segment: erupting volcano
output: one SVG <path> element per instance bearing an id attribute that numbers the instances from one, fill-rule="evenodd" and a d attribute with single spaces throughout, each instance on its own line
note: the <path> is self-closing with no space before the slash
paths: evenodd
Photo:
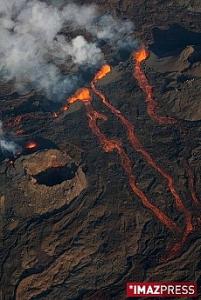
<path id="1" fill-rule="evenodd" d="M 120 300 L 131 297 L 145 298 L 184 297 L 192 299 L 200 296 L 201 272 L 200 256 L 201 250 L 200 230 L 201 226 L 201 147 L 200 143 L 201 121 L 201 29 L 200 25 L 201 1 L 182 0 L 178 1 L 114 1 L 15 0 L 9 1 L 0 0 L 0 54 L 0 220 L 2 237 L 0 247 L 0 298 L 22 300 L 47 299 Z M 151 283 L 161 282 L 161 296 Z"/>
<path id="2" fill-rule="evenodd" d="M 96 88 L 96 83 L 110 73 L 112 69 L 110 65 L 105 64 L 95 75 L 91 82 L 90 88 L 84 87 L 77 90 L 72 96 L 67 99 L 67 102 L 59 112 L 53 113 L 53 117 L 56 118 L 63 112 L 67 111 L 71 105 L 79 101 L 83 103 L 86 109 L 86 113 L 88 118 L 88 126 L 96 137 L 105 152 L 116 152 L 120 159 L 123 170 L 127 176 L 130 187 L 133 193 L 138 196 L 144 206 L 151 211 L 158 220 L 166 227 L 176 235 L 181 234 L 182 230 L 175 221 L 157 206 L 153 200 L 149 199 L 143 191 L 139 188 L 134 175 L 133 174 L 133 163 L 126 152 L 120 140 L 118 139 L 109 139 L 100 129 L 97 124 L 97 120 L 107 121 L 107 117 L 103 114 L 95 110 L 92 105 L 92 92 L 113 115 L 118 119 L 120 123 L 125 129 L 129 141 L 133 149 L 142 156 L 146 163 L 161 175 L 166 180 L 169 192 L 170 192 L 174 200 L 176 209 L 184 216 L 185 225 L 183 231 L 183 235 L 179 242 L 175 244 L 170 253 L 174 254 L 180 251 L 181 247 L 186 240 L 186 239 L 193 230 L 192 213 L 186 207 L 175 186 L 173 178 L 166 170 L 162 168 L 152 156 L 144 147 L 138 137 L 134 126 L 124 115 L 121 111 L 117 109 L 103 93 Z M 143 61 L 149 57 L 149 52 L 144 47 L 133 54 L 134 62 L 134 75 L 137 80 L 140 87 L 145 92 L 148 115 L 158 123 L 165 125 L 176 123 L 176 120 L 172 118 L 158 116 L 156 110 L 157 106 L 153 94 L 153 88 L 149 83 L 141 65 Z M 195 191 L 194 193 L 193 177 L 192 173 L 189 173 L 189 188 L 191 192 L 192 199 L 197 206 L 198 201 Z M 30 150 L 35 150 L 39 147 L 36 141 L 30 141 L 25 144 L 25 149 Z M 19 125 L 24 117 L 19 115 L 14 122 L 15 126 Z"/>

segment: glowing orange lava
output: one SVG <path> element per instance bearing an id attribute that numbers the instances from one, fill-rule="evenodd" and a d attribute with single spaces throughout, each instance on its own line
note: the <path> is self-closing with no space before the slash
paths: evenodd
<path id="1" fill-rule="evenodd" d="M 155 217 L 167 228 L 174 233 L 183 233 L 181 240 L 172 247 L 170 254 L 178 253 L 189 235 L 193 231 L 192 214 L 185 205 L 182 199 L 176 189 L 173 178 L 167 171 L 162 168 L 152 156 L 143 146 L 136 133 L 134 125 L 125 117 L 123 113 L 114 106 L 110 101 L 96 86 L 97 81 L 102 79 L 109 73 L 111 72 L 111 67 L 106 63 L 96 74 L 92 80 L 90 88 L 79 88 L 67 101 L 67 102 L 59 112 L 53 113 L 53 117 L 56 118 L 63 112 L 68 110 L 71 105 L 78 101 L 82 102 L 86 110 L 86 114 L 88 118 L 88 125 L 92 132 L 97 138 L 101 146 L 105 152 L 116 152 L 120 159 L 121 165 L 128 178 L 129 185 L 132 191 L 140 200 L 145 207 L 150 210 Z M 133 174 L 133 164 L 122 144 L 121 140 L 108 138 L 100 129 L 97 124 L 98 120 L 106 121 L 107 117 L 103 114 L 95 110 L 92 105 L 92 91 L 114 116 L 118 119 L 125 129 L 127 134 L 128 139 L 133 149 L 142 156 L 144 160 L 166 180 L 169 191 L 173 196 L 176 208 L 184 217 L 185 227 L 182 232 L 176 222 L 158 207 L 139 187 Z M 168 117 L 162 117 L 157 114 L 157 106 L 153 94 L 153 88 L 149 83 L 145 74 L 141 66 L 142 62 L 149 57 L 149 53 L 144 47 L 132 55 L 135 62 L 134 75 L 137 80 L 140 87 L 146 95 L 147 112 L 150 117 L 160 124 L 172 124 L 176 122 L 175 119 Z M 33 150 L 38 148 L 38 143 L 32 140 L 25 144 L 25 148 L 29 150 Z M 194 178 L 192 173 L 189 173 L 189 184 L 191 191 L 194 187 Z M 191 193 L 194 203 L 198 204 L 197 194 L 192 191 Z M 20 116 L 15 119 L 15 124 L 19 125 L 23 118 Z"/>
<path id="2" fill-rule="evenodd" d="M 134 59 L 138 62 L 140 63 L 145 60 L 149 57 L 149 51 L 146 49 L 144 48 L 142 48 L 140 49 L 133 54 Z"/>
<path id="3" fill-rule="evenodd" d="M 99 80 L 103 78 L 109 73 L 111 72 L 111 68 L 110 65 L 106 64 L 102 66 L 102 67 L 97 73 L 94 78 L 95 82 L 97 80 Z"/>
<path id="4" fill-rule="evenodd" d="M 91 83 L 91 87 L 93 91 L 100 99 L 105 106 L 120 120 L 122 124 L 126 129 L 129 140 L 134 150 L 141 154 L 148 164 L 152 167 L 158 172 L 166 179 L 169 190 L 173 196 L 175 200 L 176 207 L 180 212 L 184 214 L 185 220 L 185 228 L 183 238 L 188 236 L 192 232 L 193 228 L 192 221 L 192 216 L 188 209 L 185 206 L 180 196 L 176 190 L 174 183 L 173 177 L 164 170 L 153 158 L 146 150 L 143 146 L 135 133 L 135 129 L 132 123 L 117 109 L 113 106 L 109 100 L 105 97 L 103 93 L 97 90 L 94 79 Z M 157 217 L 163 224 L 167 226 L 162 220 L 160 215 L 161 211 L 159 210 Z"/>
<path id="5" fill-rule="evenodd" d="M 141 66 L 142 61 L 148 57 L 146 54 L 147 51 L 144 49 L 142 49 L 133 54 L 134 62 L 135 60 L 134 76 L 137 80 L 140 87 L 146 96 L 147 112 L 150 117 L 159 124 L 164 125 L 173 124 L 177 123 L 177 120 L 171 117 L 161 116 L 157 115 L 157 104 L 154 98 L 153 91 L 153 87 L 149 83 L 147 78 Z M 177 253 L 186 240 L 189 235 L 193 230 L 192 217 L 191 213 L 185 208 L 180 197 L 177 193 L 174 187 L 173 182 L 173 178 L 166 172 L 162 169 L 158 169 L 159 173 L 167 179 L 168 186 L 176 201 L 176 205 L 178 209 L 184 213 L 186 222 L 185 230 L 183 235 L 182 242 L 176 244 L 172 249 L 172 253 Z M 187 165 L 188 177 L 189 189 L 191 193 L 192 200 L 195 205 L 200 206 L 200 202 L 197 196 L 194 186 L 194 176 L 191 169 Z"/>
<path id="6" fill-rule="evenodd" d="M 128 177 L 130 187 L 134 194 L 138 196 L 142 202 L 144 206 L 151 210 L 154 215 L 170 230 L 174 232 L 179 232 L 179 229 L 176 223 L 150 201 L 148 197 L 141 191 L 137 185 L 135 178 L 132 173 L 132 162 L 123 148 L 122 143 L 118 140 L 114 140 L 107 138 L 105 134 L 101 132 L 97 124 L 97 120 L 107 120 L 106 116 L 94 110 L 91 104 L 91 96 L 87 102 L 85 97 L 79 97 L 80 94 L 84 89 L 86 93 L 86 88 L 80 90 L 73 96 L 68 100 L 73 99 L 71 103 L 75 103 L 75 101 L 82 101 L 85 105 L 88 118 L 88 122 L 89 126 L 94 134 L 98 139 L 102 147 L 105 152 L 109 152 L 116 151 L 119 156 L 120 156 L 122 168 Z M 88 95 L 89 95 L 89 90 L 87 91 Z"/>
<path id="7" fill-rule="evenodd" d="M 86 100 L 87 102 L 92 100 L 90 92 L 91 91 L 87 88 L 82 88 L 78 90 L 77 90 L 74 95 L 69 98 L 68 101 L 69 104 L 72 104 L 80 100 L 81 101 L 85 102 Z"/>
<path id="8" fill-rule="evenodd" d="M 25 146 L 26 149 L 31 150 L 36 149 L 38 147 L 38 143 L 34 141 L 30 141 L 26 143 Z"/>

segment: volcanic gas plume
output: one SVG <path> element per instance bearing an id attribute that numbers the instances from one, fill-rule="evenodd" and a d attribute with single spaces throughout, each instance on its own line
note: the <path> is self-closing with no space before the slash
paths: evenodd
<path id="1" fill-rule="evenodd" d="M 7 152 L 11 153 L 14 157 L 16 153 L 20 151 L 20 147 L 13 141 L 9 140 L 6 136 L 3 128 L 3 124 L 1 120 L 0 121 L 0 150 L 4 152 Z"/>
<path id="2" fill-rule="evenodd" d="M 133 23 L 128 20 L 123 20 L 113 17 L 109 14 L 103 15 L 95 5 L 80 5 L 69 3 L 64 6 L 58 6 L 38 0 L 13 0 L 8 2 L 0 0 L 0 62 L 1 78 L 4 82 L 8 82 L 12 81 L 18 93 L 23 94 L 33 89 L 47 98 L 56 102 L 62 100 L 68 94 L 69 96 L 79 83 L 84 81 L 82 72 L 76 72 L 76 66 L 95 69 L 103 63 L 104 59 L 104 51 L 99 45 L 103 42 L 108 44 L 118 52 L 121 48 L 133 48 L 136 44 L 136 40 L 131 37 L 133 33 Z M 20 116 L 4 122 L 7 128 L 15 128 L 15 133 L 17 136 L 25 134 L 26 130 L 21 126 L 26 119 L 31 120 L 39 117 L 30 114 L 28 119 L 26 115 Z M 14 148 L 14 142 L 9 142 L 4 139 L 1 142 L 1 149 L 6 149 L 10 151 Z M 56 118 L 61 112 L 54 112 L 52 117 Z M 65 73 L 61 70 L 63 65 L 68 72 Z M 76 33 L 81 30 L 85 32 L 81 35 Z M 63 107 L 63 111 L 68 110 L 68 105 Z"/>
<path id="3" fill-rule="evenodd" d="M 6 83 L 12 79 L 19 93 L 22 93 L 33 88 L 37 91 L 39 91 L 54 101 L 62 100 L 64 96 L 71 93 L 75 89 L 79 82 L 84 80 L 81 73 L 77 74 L 74 70 L 75 65 L 94 68 L 103 63 L 104 59 L 103 49 L 98 45 L 103 41 L 112 47 L 117 51 L 124 47 L 132 49 L 136 45 L 136 41 L 132 36 L 134 24 L 130 21 L 112 17 L 110 14 L 102 14 L 95 5 L 81 5 L 69 3 L 58 7 L 52 4 L 37 0 L 16 0 L 8 1 L 0 0 L 0 62 L 1 76 Z M 62 65 L 71 72 L 64 74 L 61 70 Z M 77 35 L 77 31 L 80 29 L 88 34 Z M 90 33 L 91 39 L 86 38 Z"/>

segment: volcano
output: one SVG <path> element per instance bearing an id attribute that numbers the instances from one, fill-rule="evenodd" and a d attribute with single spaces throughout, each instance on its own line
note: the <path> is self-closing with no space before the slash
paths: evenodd
<path id="1" fill-rule="evenodd" d="M 104 61 L 93 67 L 80 68 L 65 61 L 59 67 L 67 73 L 78 72 L 80 76 L 75 89 L 64 98 L 63 102 L 51 101 L 41 92 L 36 89 L 19 93 L 12 81 L 0 81 L 0 105 L 2 125 L 0 132 L 0 140 L 8 140 L 19 146 L 20 152 L 8 154 L 1 146 L 0 155 L 0 205 L 2 238 L 0 255 L 1 277 L 1 299 L 23 300 L 35 299 L 102 300 L 124 300 L 126 282 L 192 281 L 197 283 L 199 296 L 201 281 L 201 263 L 200 259 L 201 243 L 200 231 L 201 221 L 201 148 L 200 144 L 201 118 L 200 86 L 201 82 L 201 5 L 195 1 L 145 1 L 86 1 L 76 0 L 76 4 L 95 4 L 103 15 L 111 14 L 115 18 L 128 19 L 134 22 L 133 38 L 137 41 L 131 50 L 126 44 L 128 55 L 122 56 L 108 40 L 99 42 L 104 52 Z M 73 28 L 73 34 L 66 23 L 60 34 L 67 36 L 83 33 L 93 42 L 93 31 L 87 32 L 86 28 Z M 69 1 L 43 1 L 62 7 Z"/>

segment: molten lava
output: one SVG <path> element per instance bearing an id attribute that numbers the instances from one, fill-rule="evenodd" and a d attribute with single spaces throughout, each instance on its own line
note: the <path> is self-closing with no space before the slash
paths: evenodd
<path id="1" fill-rule="evenodd" d="M 101 91 L 96 88 L 96 82 L 104 77 L 111 72 L 111 67 L 106 63 L 95 75 L 91 83 L 91 89 L 85 87 L 76 91 L 74 95 L 69 98 L 67 102 L 59 112 L 53 113 L 53 117 L 56 118 L 63 112 L 69 109 L 70 105 L 80 100 L 85 106 L 88 119 L 88 124 L 93 133 L 98 139 L 100 144 L 105 152 L 116 152 L 120 158 L 121 164 L 124 171 L 127 176 L 130 187 L 132 191 L 141 201 L 144 206 L 151 211 L 158 220 L 174 233 L 179 233 L 180 231 L 179 227 L 175 221 L 171 219 L 168 215 L 155 205 L 138 186 L 138 185 L 132 171 L 133 162 L 132 162 L 119 139 L 109 139 L 100 129 L 97 124 L 98 120 L 106 121 L 107 117 L 103 114 L 95 111 L 92 105 L 92 98 L 91 91 L 98 96 L 101 101 L 110 111 L 119 120 L 126 130 L 129 142 L 134 150 L 139 153 L 150 166 L 157 171 L 160 175 L 166 179 L 168 188 L 174 199 L 177 210 L 184 215 L 185 226 L 182 239 L 172 247 L 170 254 L 178 253 L 186 240 L 189 234 L 193 231 L 192 216 L 191 212 L 187 209 L 182 200 L 175 187 L 173 177 L 160 166 L 148 151 L 144 148 L 135 131 L 135 127 L 133 125 L 109 100 Z M 140 87 L 142 89 L 146 96 L 147 111 L 150 117 L 160 124 L 172 124 L 176 122 L 174 118 L 157 116 L 157 106 L 153 94 L 153 88 L 149 83 L 145 74 L 141 66 L 142 62 L 149 57 L 149 53 L 144 47 L 132 55 L 135 61 L 134 75 L 137 80 Z M 197 205 L 199 201 L 195 192 L 194 191 L 194 178 L 192 173 L 189 173 L 189 187 L 191 191 L 193 201 Z M 25 144 L 25 148 L 29 150 L 34 150 L 38 148 L 38 143 L 32 140 Z M 18 116 L 14 121 L 14 126 L 19 126 L 22 121 L 30 117 L 27 115 L 25 116 Z"/>
<path id="2" fill-rule="evenodd" d="M 134 75 L 134 76 L 138 82 L 139 86 L 145 94 L 146 96 L 147 112 L 150 117 L 155 121 L 160 124 L 173 124 L 177 121 L 175 119 L 170 117 L 160 116 L 157 113 L 157 104 L 154 98 L 153 92 L 153 88 L 149 83 L 145 74 L 141 66 L 141 64 L 144 60 L 148 58 L 149 54 L 149 53 L 146 49 L 142 48 L 133 54 L 133 58 L 135 62 Z"/>
<path id="3" fill-rule="evenodd" d="M 147 78 L 140 64 L 148 57 L 146 49 L 142 49 L 133 54 L 133 57 L 135 61 L 134 76 L 137 80 L 140 87 L 146 96 L 147 112 L 150 117 L 159 124 L 165 125 L 178 123 L 176 119 L 170 117 L 160 116 L 157 113 L 157 105 L 153 93 L 153 87 L 149 83 Z M 174 197 L 176 201 L 176 206 L 178 210 L 184 213 L 185 217 L 186 224 L 182 240 L 182 242 L 178 243 L 172 248 L 172 252 L 178 252 L 182 245 L 186 240 L 188 236 L 193 230 L 192 219 L 192 215 L 184 205 L 180 197 L 176 191 L 174 187 L 173 179 L 167 172 L 160 168 L 161 167 L 156 166 L 160 174 L 167 180 L 169 189 Z M 187 167 L 188 173 L 189 189 L 191 193 L 192 200 L 197 207 L 200 203 L 194 188 L 194 178 L 191 170 Z M 153 166 L 153 161 L 152 164 Z"/>
<path id="4" fill-rule="evenodd" d="M 74 95 L 69 98 L 68 101 L 69 104 L 72 104 L 78 101 L 82 101 L 85 102 L 85 101 L 87 102 L 92 100 L 91 93 L 90 95 L 90 90 L 87 88 L 82 88 L 78 90 L 77 90 Z"/>
<path id="5" fill-rule="evenodd" d="M 118 139 L 109 139 L 100 129 L 97 124 L 98 119 L 99 120 L 107 121 L 106 116 L 99 112 L 95 111 L 91 103 L 92 98 L 90 89 L 86 88 L 81 88 L 73 96 L 68 99 L 67 105 L 63 107 L 63 111 L 67 110 L 70 105 L 78 101 L 82 101 L 86 109 L 86 113 L 88 118 L 88 124 L 93 133 L 97 138 L 104 151 L 109 152 L 115 151 L 120 157 L 122 168 L 127 176 L 130 187 L 133 193 L 138 196 L 144 206 L 150 210 L 160 222 L 166 226 L 170 230 L 175 233 L 181 232 L 181 231 L 175 221 L 173 220 L 152 202 L 138 186 L 132 171 L 132 166 L 133 164 L 128 155 L 123 147 L 122 142 Z M 181 240 L 174 245 L 170 251 L 170 255 L 174 255 L 180 251 L 182 246 L 191 232 L 193 231 L 192 216 L 191 212 L 187 209 L 175 187 L 173 177 L 161 167 L 143 146 L 138 138 L 133 125 L 118 109 L 113 106 L 103 93 L 96 88 L 96 82 L 106 76 L 111 71 L 111 67 L 108 65 L 104 65 L 97 73 L 91 83 L 91 88 L 95 95 L 97 95 L 102 102 L 119 120 L 126 130 L 129 141 L 134 150 L 140 154 L 152 168 L 156 170 L 160 175 L 166 179 L 168 188 L 174 199 L 177 210 L 184 215 L 185 226 Z M 141 63 L 149 57 L 149 52 L 143 48 L 138 51 L 133 55 L 135 62 L 134 76 L 135 76 L 141 89 L 145 92 L 147 107 L 147 111 L 150 116 L 160 124 L 172 124 L 176 122 L 176 120 L 172 118 L 158 116 L 156 112 L 156 103 L 153 94 L 153 89 L 150 85 L 141 67 Z M 193 177 L 191 173 L 189 185 L 193 188 Z M 192 193 L 194 202 L 198 202 L 196 195 Z"/>
<path id="6" fill-rule="evenodd" d="M 107 74 L 111 72 L 111 68 L 110 65 L 106 64 L 102 66 L 102 67 L 97 73 L 94 78 L 94 81 L 100 80 L 106 76 Z"/>
<path id="7" fill-rule="evenodd" d="M 174 232 L 179 232 L 179 229 L 176 223 L 172 220 L 163 212 L 156 206 L 152 204 L 148 197 L 138 188 L 135 178 L 132 173 L 132 162 L 125 151 L 120 141 L 107 138 L 104 133 L 102 133 L 97 125 L 97 120 L 107 120 L 106 116 L 94 110 L 91 104 L 91 95 L 87 101 L 86 97 L 79 96 L 83 94 L 83 90 L 85 95 L 90 95 L 89 89 L 84 88 L 84 89 L 79 90 L 68 100 L 72 103 L 75 103 L 77 101 L 82 101 L 85 106 L 87 114 L 89 126 L 94 134 L 98 139 L 101 145 L 105 152 L 109 152 L 116 151 L 119 156 L 120 156 L 121 160 L 121 165 L 128 177 L 130 187 L 134 194 L 136 194 L 141 200 L 144 206 L 151 210 L 154 215 L 170 230 Z M 72 101 L 69 100 L 73 99 Z"/>
<path id="8" fill-rule="evenodd" d="M 137 185 L 135 178 L 132 173 L 132 162 L 123 148 L 122 143 L 118 140 L 112 140 L 107 138 L 100 130 L 97 125 L 97 120 L 101 116 L 95 111 L 94 111 L 90 103 L 85 104 L 87 111 L 87 115 L 89 119 L 89 126 L 94 134 L 96 135 L 105 152 L 109 152 L 116 151 L 120 157 L 122 167 L 124 171 L 128 177 L 130 187 L 134 194 L 138 196 L 142 202 L 144 206 L 151 210 L 154 215 L 170 230 L 174 232 L 180 230 L 174 221 L 173 221 L 164 213 L 156 206 L 152 204 L 148 197 L 141 191 Z"/>
<path id="9" fill-rule="evenodd" d="M 149 57 L 149 51 L 147 49 L 143 48 L 139 49 L 141 50 L 136 51 L 133 55 L 135 60 L 139 63 L 140 63 L 145 60 Z"/>
<path id="10" fill-rule="evenodd" d="M 38 148 L 38 143 L 34 141 L 29 141 L 25 144 L 25 148 L 28 150 L 33 150 L 37 148 Z"/>
<path id="11" fill-rule="evenodd" d="M 97 89 L 95 85 L 94 81 L 91 82 L 91 87 L 94 93 L 99 97 L 102 102 L 120 121 L 127 131 L 128 138 L 134 150 L 141 154 L 148 164 L 163 176 L 167 181 L 167 183 L 169 190 L 173 196 L 175 200 L 176 207 L 180 212 L 184 214 L 186 224 L 185 227 L 184 236 L 188 236 L 192 231 L 193 229 L 192 220 L 192 216 L 191 214 L 185 206 L 179 194 L 177 193 L 172 176 L 169 174 L 161 167 L 158 164 L 153 158 L 146 150 L 141 143 L 137 136 L 135 132 L 135 129 L 132 123 L 117 109 L 116 109 L 104 95 L 103 93 L 98 90 Z M 163 224 L 167 226 L 162 220 L 161 216 L 160 215 L 161 211 L 159 210 L 157 217 Z M 167 118 L 166 121 L 167 123 Z"/>

